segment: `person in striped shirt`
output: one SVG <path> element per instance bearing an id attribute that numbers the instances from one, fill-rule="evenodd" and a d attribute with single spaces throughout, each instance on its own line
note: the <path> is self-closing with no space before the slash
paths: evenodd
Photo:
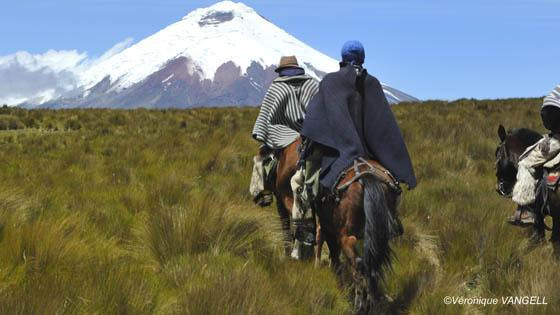
<path id="1" fill-rule="evenodd" d="M 250 191 L 254 201 L 261 206 L 268 206 L 272 201 L 272 193 L 265 188 L 266 170 L 274 159 L 270 157 L 272 152 L 285 148 L 299 137 L 306 111 L 307 106 L 312 98 L 318 92 L 319 84 L 317 80 L 306 74 L 304 69 L 300 67 L 296 56 L 282 56 L 276 71 L 279 75 L 271 84 L 264 98 L 252 132 L 253 138 L 261 143 L 259 154 L 254 157 L 253 175 L 251 180 Z"/>

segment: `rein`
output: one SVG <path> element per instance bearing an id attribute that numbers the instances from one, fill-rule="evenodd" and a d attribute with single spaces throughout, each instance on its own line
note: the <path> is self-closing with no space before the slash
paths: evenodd
<path id="1" fill-rule="evenodd" d="M 510 154 L 505 141 L 502 141 L 496 150 L 496 158 L 495 167 L 497 171 L 500 166 L 501 161 L 506 161 L 511 162 L 512 167 L 513 167 L 515 172 L 519 171 L 518 170 L 518 165 L 519 157 L 515 154 Z M 504 190 L 504 186 L 510 184 L 515 184 L 515 182 L 512 183 L 511 181 L 507 179 L 502 176 L 498 176 L 498 193 L 506 198 L 511 194 L 506 194 Z"/>
<path id="2" fill-rule="evenodd" d="M 496 161 L 496 165 L 503 159 L 507 160 L 512 162 L 516 170 L 518 169 L 519 156 L 515 155 L 514 155 L 510 157 L 510 155 L 507 149 L 506 144 L 505 142 L 501 142 L 497 149 L 496 156 L 497 157 Z"/>

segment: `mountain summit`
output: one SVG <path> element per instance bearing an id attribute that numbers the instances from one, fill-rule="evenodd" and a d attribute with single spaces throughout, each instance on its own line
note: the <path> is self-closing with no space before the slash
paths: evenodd
<path id="1" fill-rule="evenodd" d="M 256 11 L 242 3 L 223 1 L 206 8 L 194 10 L 179 21 L 81 73 L 80 78 L 81 88 L 59 99 L 51 101 L 43 105 L 47 107 L 106 107 L 121 108 L 144 107 L 157 108 L 166 107 L 225 106 L 256 105 L 260 103 L 270 83 L 277 76 L 274 72 L 275 66 L 282 55 L 296 55 L 300 64 L 310 76 L 320 79 L 327 73 L 338 70 L 338 62 L 303 43 L 261 16 Z M 384 86 L 388 100 L 393 103 L 414 98 L 388 86 Z"/>

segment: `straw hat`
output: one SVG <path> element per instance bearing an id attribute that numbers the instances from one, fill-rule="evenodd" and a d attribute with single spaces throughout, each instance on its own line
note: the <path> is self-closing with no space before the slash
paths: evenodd
<path id="1" fill-rule="evenodd" d="M 294 67 L 293 68 L 301 68 L 298 63 L 297 58 L 294 56 L 282 56 L 279 63 L 277 68 L 276 68 L 275 72 L 279 73 L 282 69 Z"/>

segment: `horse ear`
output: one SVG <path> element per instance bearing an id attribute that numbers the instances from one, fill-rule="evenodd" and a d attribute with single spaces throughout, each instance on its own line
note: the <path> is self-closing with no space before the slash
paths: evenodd
<path id="1" fill-rule="evenodd" d="M 506 137 L 506 131 L 504 126 L 500 124 L 498 130 L 498 135 L 500 139 L 502 142 L 505 141 Z"/>

